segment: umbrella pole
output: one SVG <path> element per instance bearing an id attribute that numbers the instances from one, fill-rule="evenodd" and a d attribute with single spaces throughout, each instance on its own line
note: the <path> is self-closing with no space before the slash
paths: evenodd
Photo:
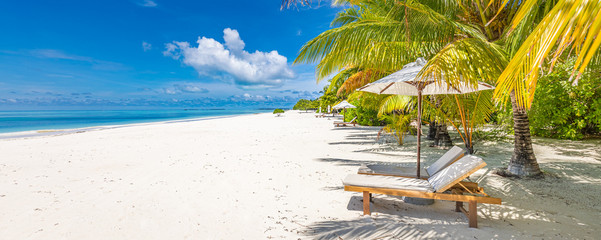
<path id="1" fill-rule="evenodd" d="M 420 176 L 420 168 L 421 170 L 420 163 L 421 141 L 421 130 L 422 110 L 422 90 L 418 90 L 418 113 L 417 132 L 417 173 L 416 175 L 419 180 Z"/>

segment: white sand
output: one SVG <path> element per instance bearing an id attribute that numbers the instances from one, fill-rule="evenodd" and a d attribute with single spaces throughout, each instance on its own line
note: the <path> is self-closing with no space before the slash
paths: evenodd
<path id="1" fill-rule="evenodd" d="M 432 206 L 417 206 L 403 203 L 398 197 L 375 195 L 372 217 L 362 217 L 360 193 L 343 192 L 341 180 L 347 174 L 356 172 L 360 163 L 389 162 L 414 162 L 415 138 L 407 137 L 404 147 L 375 140 L 378 127 L 334 128 L 331 120 L 316 118 L 310 113 L 300 113 L 290 111 L 280 118 L 268 113 L 202 121 L 144 125 L 52 136 L 0 140 L 0 239 L 246 239 L 285 238 L 329 239 L 452 238 L 465 239 L 596 238 L 601 227 L 601 141 L 584 142 L 536 140 L 535 151 L 543 169 L 556 176 L 540 180 L 518 180 L 489 175 L 481 184 L 491 196 L 503 198 L 503 206 L 479 204 L 479 229 L 468 229 L 466 217 L 454 211 L 454 202 L 438 201 Z M 490 169 L 506 164 L 511 154 L 512 142 L 487 142 L 476 146 Z M 429 164 L 445 150 L 424 147 L 424 157 Z M 479 171 L 472 179 L 476 179 L 485 171 Z"/>

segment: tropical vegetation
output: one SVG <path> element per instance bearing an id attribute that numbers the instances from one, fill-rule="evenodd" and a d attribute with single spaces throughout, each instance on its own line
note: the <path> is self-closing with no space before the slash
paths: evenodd
<path id="1" fill-rule="evenodd" d="M 406 64 L 421 56 L 429 60 L 417 78 L 423 81 L 445 82 L 450 85 L 468 84 L 475 86 L 479 80 L 497 85 L 494 94 L 484 93 L 429 98 L 425 113 L 431 122 L 447 123 L 455 127 L 468 149 L 473 150 L 473 133 L 476 126 L 490 121 L 496 110 L 511 109 L 512 129 L 514 136 L 514 152 L 507 168 L 509 174 L 523 176 L 541 175 L 532 147 L 530 120 L 533 124 L 533 133 L 548 136 L 578 138 L 590 132 L 598 132 L 598 102 L 594 97 L 598 80 L 587 66 L 599 64 L 599 54 L 597 50 L 601 44 L 601 3 L 597 1 L 575 0 L 503 0 L 459 1 L 421 0 L 402 1 L 382 0 L 338 0 L 333 3 L 347 5 L 332 21 L 332 28 L 304 44 L 295 63 L 317 63 L 316 70 L 318 81 L 331 74 L 338 73 L 331 81 L 329 92 L 335 92 L 341 98 L 351 97 L 357 88 L 402 68 Z M 536 104 L 550 100 L 550 96 L 565 96 L 566 92 L 568 97 L 562 101 L 565 112 L 556 113 Z M 544 124 L 542 118 L 533 116 L 554 117 L 559 124 L 571 122 L 567 128 L 552 123 Z M 401 106 L 389 105 L 387 114 L 396 111 L 406 111 L 410 105 Z M 310 2 L 283 0 L 282 7 L 297 3 L 306 4 Z M 560 67 L 573 58 L 571 69 Z M 574 103 L 577 95 L 585 100 L 583 104 Z M 374 108 L 381 108 L 383 103 L 376 101 Z M 543 96 L 537 95 L 537 91 L 544 91 Z"/>

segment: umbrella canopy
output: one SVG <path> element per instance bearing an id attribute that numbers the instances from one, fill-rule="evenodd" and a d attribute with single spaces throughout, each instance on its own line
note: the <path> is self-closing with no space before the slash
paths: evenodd
<path id="1" fill-rule="evenodd" d="M 450 86 L 444 81 L 437 82 L 430 80 L 423 81 L 415 78 L 426 64 L 426 60 L 419 57 L 416 61 L 405 65 L 402 69 L 383 78 L 360 88 L 357 90 L 379 94 L 392 94 L 399 95 L 418 96 L 417 153 L 417 178 L 420 178 L 420 163 L 421 141 L 422 95 L 453 94 L 463 94 L 478 91 L 495 89 L 494 87 L 483 82 L 479 82 L 476 88 L 468 85 Z"/>
<path id="2" fill-rule="evenodd" d="M 494 87 L 486 83 L 479 82 L 476 89 L 468 85 L 452 86 L 448 85 L 444 80 L 437 84 L 435 81 L 422 81 L 416 80 L 417 75 L 425 65 L 428 62 L 422 58 L 418 58 L 415 62 L 410 63 L 406 65 L 400 70 L 374 82 L 368 84 L 358 89 L 360 91 L 382 94 L 390 94 L 399 95 L 418 96 L 419 88 L 421 88 L 421 95 L 427 95 L 450 94 L 463 94 L 478 91 L 494 89 Z"/>
<path id="3" fill-rule="evenodd" d="M 333 109 L 340 109 L 351 108 L 355 108 L 357 107 L 349 103 L 345 100 L 344 100 L 338 104 L 334 106 L 333 105 Z"/>

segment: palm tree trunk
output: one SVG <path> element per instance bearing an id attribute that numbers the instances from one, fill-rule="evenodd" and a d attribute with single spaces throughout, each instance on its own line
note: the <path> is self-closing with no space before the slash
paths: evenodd
<path id="1" fill-rule="evenodd" d="M 529 126 L 529 121 L 527 113 L 525 109 L 517 105 L 515 96 L 511 92 L 511 100 L 513 113 L 514 127 L 514 151 L 512 157 L 508 166 L 507 171 L 511 174 L 519 176 L 534 176 L 542 174 L 533 151 L 531 136 Z"/>
<path id="2" fill-rule="evenodd" d="M 433 146 L 437 146 L 444 147 L 453 146 L 453 144 L 447 129 L 447 125 L 443 123 L 440 123 L 436 125 L 436 133 L 434 141 Z"/>
<path id="3" fill-rule="evenodd" d="M 444 121 L 440 122 L 432 121 L 434 124 L 434 126 L 431 123 L 430 128 L 430 132 L 428 136 L 433 135 L 433 137 L 434 143 L 430 146 L 436 146 L 445 147 L 452 146 L 453 144 L 448 132 L 447 127 L 447 126 Z M 431 100 L 437 108 L 441 105 L 441 99 L 436 97 L 437 96 L 431 96 Z M 432 132 L 433 128 L 434 127 L 434 132 L 433 130 Z"/>
<path id="4" fill-rule="evenodd" d="M 429 126 L 429 131 L 427 136 L 427 140 L 434 140 L 436 136 L 437 129 L 437 125 L 436 121 L 431 120 Z"/>

